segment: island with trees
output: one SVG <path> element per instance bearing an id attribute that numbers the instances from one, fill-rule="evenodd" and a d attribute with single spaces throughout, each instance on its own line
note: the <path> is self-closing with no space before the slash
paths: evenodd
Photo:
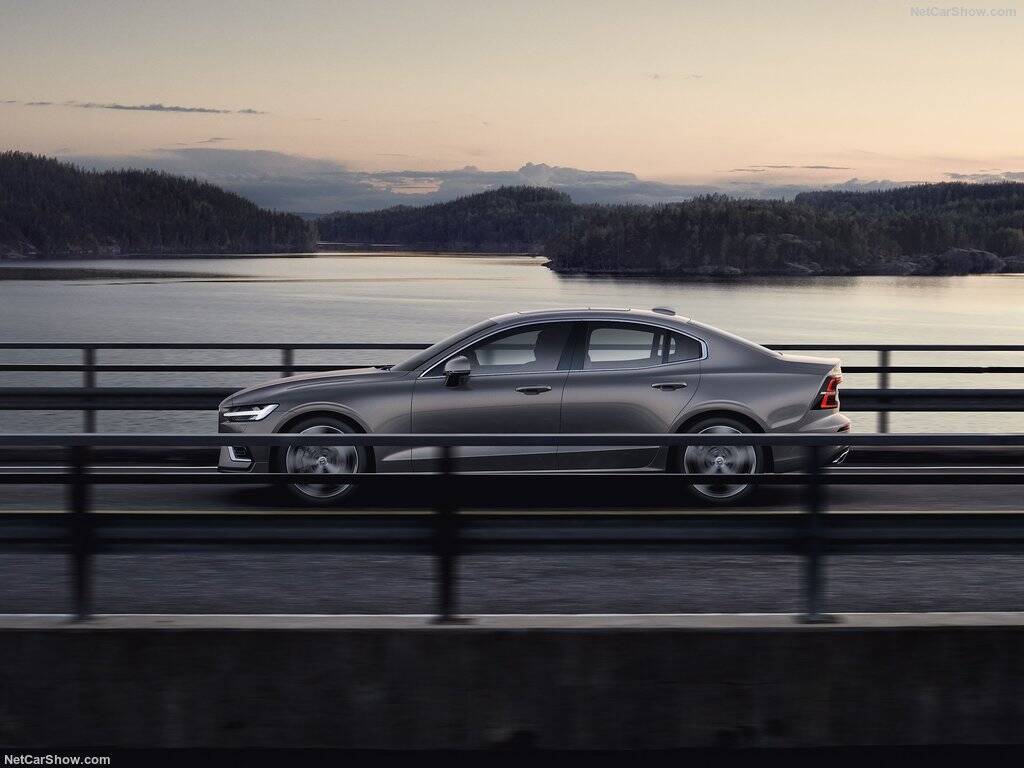
<path id="1" fill-rule="evenodd" d="M 562 273 L 662 275 L 685 277 L 763 275 L 925 275 L 1024 271 L 1024 184 L 939 183 L 908 186 L 880 192 L 809 192 L 791 201 L 736 199 L 717 194 L 666 205 L 575 205 L 566 194 L 542 188 L 507 187 L 424 207 L 403 206 L 367 213 L 335 213 L 319 219 L 320 238 L 369 245 L 396 245 L 440 251 L 514 251 L 544 254 L 551 268 Z"/>

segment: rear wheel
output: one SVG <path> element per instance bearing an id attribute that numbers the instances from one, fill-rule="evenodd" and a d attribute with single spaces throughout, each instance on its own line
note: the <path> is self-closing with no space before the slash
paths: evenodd
<path id="1" fill-rule="evenodd" d="M 752 483 L 744 483 L 739 476 L 760 473 L 765 465 L 763 447 L 750 445 L 712 445 L 686 446 L 678 455 L 678 471 L 689 474 L 708 476 L 709 483 L 688 486 L 691 493 L 701 501 L 714 504 L 727 504 L 734 503 L 750 495 L 757 486 Z M 740 421 L 726 417 L 709 417 L 694 424 L 687 432 L 708 436 L 752 433 L 751 427 Z"/>
<path id="2" fill-rule="evenodd" d="M 366 447 L 347 445 L 319 445 L 305 446 L 300 444 L 288 446 L 278 451 L 276 460 L 277 470 L 284 472 L 309 474 L 311 482 L 292 483 L 287 486 L 291 494 L 307 504 L 316 505 L 328 505 L 347 497 L 355 490 L 355 484 L 338 482 L 347 474 L 368 471 L 370 464 Z M 327 416 L 316 416 L 299 422 L 289 428 L 287 432 L 315 435 L 345 434 L 357 431 L 344 421 Z"/>

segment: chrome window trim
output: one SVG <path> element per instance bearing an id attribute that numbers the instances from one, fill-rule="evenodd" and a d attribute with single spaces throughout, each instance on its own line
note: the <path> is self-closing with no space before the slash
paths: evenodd
<path id="1" fill-rule="evenodd" d="M 570 367 L 564 373 L 623 371 L 652 369 L 682 363 L 690 363 L 706 360 L 709 355 L 707 342 L 702 338 L 671 325 L 654 321 L 609 317 L 576 317 L 572 318 L 555 318 L 548 320 L 526 320 L 501 327 L 486 335 L 481 336 L 467 342 L 453 352 L 445 351 L 433 363 L 428 363 L 424 371 L 418 378 L 443 378 L 443 373 L 439 375 L 428 375 L 438 366 L 472 346 L 489 338 L 520 327 L 557 323 L 583 323 L 587 324 L 598 323 L 612 323 L 650 327 L 677 333 L 698 342 L 701 348 L 701 356 L 696 358 L 633 368 L 599 369 L 592 368 L 588 369 Z M 535 371 L 516 373 L 471 374 L 475 377 L 496 376 L 550 374 L 560 372 L 557 370 L 545 372 Z"/>

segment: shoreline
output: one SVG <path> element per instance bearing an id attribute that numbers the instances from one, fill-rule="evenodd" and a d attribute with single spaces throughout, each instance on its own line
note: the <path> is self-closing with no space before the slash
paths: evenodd
<path id="1" fill-rule="evenodd" d="M 785 272 L 778 271 L 754 272 L 747 272 L 740 274 L 711 274 L 692 272 L 632 271 L 588 270 L 560 270 L 545 264 L 548 269 L 562 277 L 625 279 L 635 279 L 704 282 L 739 282 L 772 278 L 790 279 L 797 278 L 849 278 L 872 277 L 911 278 L 938 278 L 980 276 L 1021 276 L 1023 272 L 994 272 L 990 271 L 935 273 L 871 272 L 805 272 L 801 271 Z"/>
<path id="2" fill-rule="evenodd" d="M 714 282 L 739 283 L 769 279 L 848 278 L 873 277 L 902 278 L 959 277 L 982 275 L 1014 277 L 1024 275 L 1022 271 L 928 272 L 866 271 L 751 271 L 738 274 L 698 272 L 679 272 L 652 270 L 566 269 L 555 267 L 547 257 L 537 253 L 482 251 L 434 251 L 405 248 L 400 250 L 372 250 L 297 252 L 235 253 L 139 253 L 116 255 L 33 256 L 16 258 L 0 257 L 0 279 L 25 279 L 34 272 L 76 271 L 91 271 L 89 264 L 99 262 L 123 264 L 123 270 L 131 271 L 133 262 L 152 261 L 171 262 L 194 262 L 216 260 L 251 262 L 273 259 L 368 259 L 384 257 L 404 259 L 420 258 L 514 260 L 546 268 L 560 277 L 573 278 L 625 280 L 655 280 L 700 283 Z M 117 271 L 118 267 L 109 266 L 103 270 Z M 187 273 L 172 275 L 170 269 L 166 276 L 183 276 Z"/>

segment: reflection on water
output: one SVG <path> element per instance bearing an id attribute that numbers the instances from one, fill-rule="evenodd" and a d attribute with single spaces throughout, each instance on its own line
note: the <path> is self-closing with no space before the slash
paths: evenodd
<path id="1" fill-rule="evenodd" d="M 536 257 L 392 254 L 366 253 L 300 258 L 288 257 L 116 260 L 39 263 L 0 268 L 0 339 L 16 341 L 430 341 L 489 316 L 509 311 L 569 306 L 673 307 L 679 312 L 764 343 L 1024 343 L 1024 275 L 917 278 L 775 278 L 742 281 L 678 281 L 644 278 L 575 277 L 555 275 Z M 1024 419 L 1018 416 L 985 414 L 917 414 L 894 417 L 894 427 L 904 430 L 1024 430 Z M 101 414 L 102 429 L 211 429 L 210 417 L 199 414 L 113 414 Z M 102 353 L 100 362 L 278 362 L 272 353 Z M 155 375 L 105 374 L 99 384 L 238 385 L 252 383 L 254 377 L 197 374 Z M 1024 388 L 1024 376 L 896 376 L 894 386 Z M 893 363 L 1022 365 L 1023 355 L 897 353 Z M 78 429 L 80 419 L 74 414 L 0 414 L 1 430 Z M 298 362 L 394 362 L 395 354 L 307 353 Z M 78 384 L 77 374 L 0 374 L 3 384 Z M 74 362 L 73 353 L 4 353 L 4 361 Z M 847 365 L 875 363 L 870 353 L 843 354 Z M 873 376 L 849 376 L 847 386 L 875 386 Z M 859 429 L 872 429 L 874 420 L 867 414 L 854 416 Z"/>

